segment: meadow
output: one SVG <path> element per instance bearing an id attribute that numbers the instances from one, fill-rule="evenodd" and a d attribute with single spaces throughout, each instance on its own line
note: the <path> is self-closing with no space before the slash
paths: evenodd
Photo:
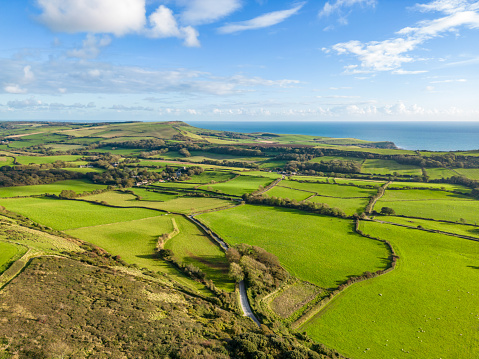
<path id="1" fill-rule="evenodd" d="M 0 241 L 0 274 L 4 272 L 13 261 L 14 261 L 25 252 L 25 248 L 11 243 Z"/>
<path id="2" fill-rule="evenodd" d="M 456 191 L 464 193 L 470 193 L 471 189 L 461 185 L 445 183 L 434 183 L 412 182 L 398 182 L 394 181 L 387 187 L 391 189 L 397 188 L 401 189 L 408 188 L 423 188 L 427 189 L 431 188 L 434 189 L 438 189 L 446 191 Z"/>
<path id="3" fill-rule="evenodd" d="M 257 177 L 248 175 L 244 176 L 243 175 L 239 177 L 227 182 L 214 184 L 204 185 L 198 188 L 205 190 L 210 190 L 210 188 L 214 191 L 220 193 L 228 194 L 229 195 L 240 196 L 246 193 L 250 193 L 258 190 L 260 186 L 266 187 L 268 185 L 272 182 L 272 179 L 263 177 Z"/>
<path id="4" fill-rule="evenodd" d="M 477 279 L 479 247 L 476 242 L 448 236 L 370 222 L 362 222 L 361 228 L 366 233 L 390 241 L 400 257 L 396 269 L 389 273 L 351 286 L 330 303 L 323 311 L 299 329 L 306 331 L 314 339 L 330 347 L 340 348 L 343 355 L 356 358 L 456 358 L 471 359 L 476 358 L 479 347 L 479 334 L 477 327 L 479 320 L 479 289 Z"/>
<path id="5" fill-rule="evenodd" d="M 479 238 L 479 227 L 457 223 L 452 223 L 436 221 L 425 220 L 412 218 L 408 218 L 392 216 L 385 217 L 376 217 L 377 220 L 391 222 L 405 225 L 413 227 L 421 226 L 422 228 L 431 230 L 435 230 L 467 236 Z"/>
<path id="6" fill-rule="evenodd" d="M 276 255 L 288 271 L 299 278 L 325 288 L 337 287 L 339 283 L 346 281 L 349 275 L 359 275 L 367 271 L 375 271 L 386 267 L 389 254 L 387 249 L 382 243 L 362 237 L 353 232 L 353 221 L 309 214 L 301 211 L 272 207 L 245 205 L 231 209 L 203 214 L 197 217 L 221 236 L 231 245 L 242 243 L 259 246 Z"/>
<path id="7" fill-rule="evenodd" d="M 314 193 L 307 192 L 295 190 L 295 189 L 286 188 L 281 186 L 276 186 L 266 192 L 265 191 L 265 195 L 270 197 L 287 198 L 292 200 L 301 201 L 302 201 L 314 195 Z"/>
<path id="8" fill-rule="evenodd" d="M 86 180 L 66 180 L 49 184 L 25 186 L 5 187 L 0 187 L 0 196 L 5 198 L 12 197 L 25 196 L 40 195 L 48 193 L 58 195 L 63 190 L 72 190 L 78 193 L 82 193 L 85 191 L 92 191 L 98 189 L 105 189 L 107 185 L 94 184 Z"/>
<path id="9" fill-rule="evenodd" d="M 332 208 L 338 208 L 342 210 L 346 215 L 350 216 L 364 212 L 366 207 L 369 202 L 369 198 L 357 198 L 349 199 L 329 197 L 320 196 L 316 196 L 308 200 L 317 203 L 323 203 L 328 205 Z"/>
<path id="10" fill-rule="evenodd" d="M 442 168 L 426 168 L 426 173 L 427 175 L 431 180 L 444 178 L 448 178 L 459 175 L 457 173 L 450 169 Z"/>
<path id="11" fill-rule="evenodd" d="M 410 165 L 406 165 L 400 164 L 392 160 L 367 159 L 363 164 L 361 172 L 364 173 L 383 175 L 392 175 L 396 173 L 400 175 L 418 176 L 422 176 L 422 172 L 420 168 L 416 166 Z"/>
<path id="12" fill-rule="evenodd" d="M 456 176 L 458 174 L 474 180 L 479 180 L 479 169 L 477 168 L 458 168 L 454 170 L 456 172 Z"/>
<path id="13" fill-rule="evenodd" d="M 367 198 L 377 193 L 377 190 L 373 189 L 361 188 L 353 186 L 316 183 L 310 183 L 304 182 L 302 183 L 294 181 L 282 181 L 279 186 L 289 187 L 300 190 L 311 191 L 309 192 L 317 193 L 324 196 L 328 196 L 342 198 L 353 198 L 362 197 Z"/>
<path id="14" fill-rule="evenodd" d="M 479 221 L 479 215 L 477 210 L 479 202 L 469 197 L 442 191 L 422 190 L 387 190 L 385 195 L 376 203 L 375 210 L 379 212 L 382 207 L 389 207 L 394 209 L 396 214 L 400 215 L 450 221 L 461 221 L 462 218 L 468 223 L 474 224 Z"/>
<path id="15" fill-rule="evenodd" d="M 56 161 L 69 162 L 73 162 L 77 160 L 83 156 L 77 155 L 60 155 L 58 156 L 16 156 L 16 162 L 23 165 L 36 164 L 40 164 L 55 163 Z"/>
<path id="16" fill-rule="evenodd" d="M 58 230 L 64 230 L 76 228 L 100 225 L 159 216 L 160 212 L 146 209 L 126 209 L 105 207 L 101 205 L 88 203 L 83 201 L 53 199 L 47 198 L 16 198 L 2 200 L 2 206 L 11 211 L 16 212 L 36 222 Z"/>

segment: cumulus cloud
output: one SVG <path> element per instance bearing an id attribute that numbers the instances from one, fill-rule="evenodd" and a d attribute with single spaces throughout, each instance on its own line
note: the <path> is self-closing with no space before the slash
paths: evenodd
<path id="1" fill-rule="evenodd" d="M 382 41 L 373 41 L 365 43 L 356 40 L 335 44 L 331 49 L 341 55 L 352 55 L 358 58 L 361 66 L 351 65 L 346 68 L 347 73 L 364 73 L 376 71 L 393 71 L 398 74 L 408 74 L 421 73 L 425 71 L 408 71 L 401 69 L 403 64 L 414 62 L 418 60 L 408 54 L 429 40 L 449 32 L 457 31 L 462 27 L 473 29 L 479 28 L 479 2 L 474 2 L 459 0 L 438 0 L 425 4 L 415 6 L 422 11 L 432 11 L 441 12 L 446 15 L 433 20 L 425 20 L 418 23 L 413 27 L 406 27 L 397 32 L 397 37 Z M 330 52 L 330 49 L 325 49 L 324 52 Z"/>
<path id="2" fill-rule="evenodd" d="M 154 111 L 154 109 L 150 107 L 136 106 L 115 105 L 114 105 L 109 108 L 109 109 L 114 110 L 119 112 L 128 111 L 126 112 L 135 111 Z"/>
<path id="3" fill-rule="evenodd" d="M 27 90 L 22 88 L 17 84 L 12 84 L 4 86 L 4 90 L 6 93 L 15 94 L 23 94 L 27 92 Z"/>
<path id="4" fill-rule="evenodd" d="M 103 33 L 112 33 L 118 36 L 142 30 L 145 25 L 145 0 L 66 0 L 37 0 L 38 5 L 42 11 L 39 20 L 53 31 L 72 33 L 80 32 Z"/>
<path id="5" fill-rule="evenodd" d="M 91 59 L 96 58 L 99 54 L 102 48 L 107 46 L 111 43 L 111 39 L 108 35 L 98 37 L 92 34 L 88 34 L 86 38 L 83 42 L 82 48 L 72 50 L 67 52 L 67 56 L 72 57 L 84 59 Z"/>
<path id="6" fill-rule="evenodd" d="M 192 25 L 209 24 L 227 16 L 241 8 L 242 0 L 220 0 L 222 1 L 214 0 L 176 0 L 177 3 L 185 8 L 180 16 L 183 23 Z"/>
<path id="7" fill-rule="evenodd" d="M 265 14 L 249 20 L 240 22 L 232 23 L 226 25 L 219 28 L 219 32 L 225 34 L 234 33 L 247 30 L 251 30 L 269 27 L 275 25 L 284 21 L 290 17 L 298 13 L 305 3 L 302 3 L 290 9 L 272 12 Z"/>
<path id="8" fill-rule="evenodd" d="M 171 9 L 161 5 L 158 9 L 149 16 L 149 21 L 150 27 L 147 31 L 148 36 L 155 38 L 160 38 L 175 37 L 183 39 L 185 46 L 192 47 L 196 47 L 200 46 L 198 38 L 198 32 L 192 26 L 183 27 L 179 27 Z"/>
<path id="9" fill-rule="evenodd" d="M 342 25 L 347 24 L 347 17 L 349 14 L 349 12 L 345 13 L 345 9 L 349 9 L 355 5 L 374 7 L 378 0 L 336 0 L 335 2 L 331 1 L 327 1 L 318 15 L 320 17 L 327 17 L 333 14 L 339 14 L 339 21 Z M 328 26 L 325 30 L 330 30 L 332 26 Z"/>
<path id="10" fill-rule="evenodd" d="M 42 102 L 39 100 L 37 100 L 32 97 L 27 99 L 19 100 L 8 101 L 6 105 L 10 108 L 19 109 L 34 108 L 38 107 L 42 105 Z"/>

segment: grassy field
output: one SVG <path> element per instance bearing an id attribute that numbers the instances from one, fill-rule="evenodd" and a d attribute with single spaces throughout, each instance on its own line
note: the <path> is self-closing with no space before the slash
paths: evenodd
<path id="1" fill-rule="evenodd" d="M 145 191 L 148 197 L 143 200 L 138 201 L 134 195 L 115 191 L 111 191 L 100 194 L 84 197 L 85 200 L 99 202 L 104 201 L 108 204 L 123 207 L 139 207 L 155 209 L 178 213 L 185 213 L 185 214 L 222 207 L 232 205 L 232 201 L 223 200 L 215 198 L 203 197 L 180 197 L 159 193 Z M 165 201 L 159 201 L 160 198 Z M 138 192 L 141 196 L 142 192 Z"/>
<path id="2" fill-rule="evenodd" d="M 9 210 L 26 216 L 34 221 L 58 230 L 62 230 L 120 222 L 151 217 L 158 216 L 160 212 L 144 209 L 124 209 L 112 208 L 80 201 L 63 200 L 44 198 L 20 198 L 16 199 L 3 199 L 1 204 Z"/>
<path id="3" fill-rule="evenodd" d="M 338 208 L 342 210 L 345 214 L 350 216 L 355 214 L 364 212 L 369 200 L 368 198 L 357 198 L 351 199 L 337 198 L 317 196 L 309 200 L 317 203 L 324 203 L 328 205 L 333 208 Z"/>
<path id="4" fill-rule="evenodd" d="M 389 207 L 394 209 L 397 214 L 408 216 L 428 218 L 452 221 L 459 221 L 462 217 L 469 223 L 474 223 L 479 221 L 479 215 L 477 210 L 479 202 L 466 196 L 441 191 L 425 190 L 387 190 L 385 195 L 376 203 L 375 210 L 379 212 L 382 207 Z"/>
<path id="5" fill-rule="evenodd" d="M 313 193 L 305 192 L 279 186 L 276 186 L 271 189 L 264 194 L 270 197 L 272 197 L 287 198 L 293 200 L 300 201 L 304 200 L 312 195 L 313 195 Z"/>
<path id="6" fill-rule="evenodd" d="M 386 221 L 395 223 L 402 224 L 414 227 L 420 226 L 426 229 L 435 230 L 452 233 L 479 238 L 479 227 L 454 223 L 441 222 L 424 220 L 392 216 L 386 216 L 382 217 L 376 217 L 376 219 L 382 221 Z"/>
<path id="7" fill-rule="evenodd" d="M 143 188 L 133 188 L 129 189 L 131 190 L 137 195 L 141 197 L 142 201 L 167 201 L 169 200 L 178 198 L 179 196 L 171 193 L 171 192 L 166 193 L 150 191 Z"/>
<path id="8" fill-rule="evenodd" d="M 155 249 L 158 237 L 164 233 L 171 233 L 173 230 L 172 218 L 175 218 L 181 233 L 183 231 L 182 236 L 193 238 L 203 243 L 210 240 L 203 236 L 199 230 L 185 223 L 186 219 L 180 217 L 166 216 L 157 216 L 159 217 L 128 221 L 107 225 L 68 230 L 67 233 L 73 236 L 103 248 L 113 255 L 119 255 L 125 261 L 130 264 L 135 264 L 142 268 L 146 268 L 153 271 L 158 271 L 167 274 L 178 281 L 201 292 L 206 295 L 210 295 L 209 291 L 206 290 L 202 284 L 195 282 L 185 276 L 170 264 L 157 258 L 155 254 Z M 201 258 L 200 254 L 197 258 Z"/>
<path id="9" fill-rule="evenodd" d="M 456 173 L 452 170 L 444 168 L 426 168 L 426 172 L 429 177 L 431 180 L 445 178 L 449 178 L 453 176 L 457 176 L 457 173 Z"/>
<path id="10" fill-rule="evenodd" d="M 479 180 L 479 169 L 476 168 L 470 169 L 463 168 L 459 169 L 460 168 L 456 169 L 455 168 L 455 172 L 459 173 L 459 174 L 471 179 L 475 180 Z"/>
<path id="11" fill-rule="evenodd" d="M 363 158 L 353 157 L 331 156 L 323 156 L 321 157 L 317 157 L 313 158 L 310 162 L 316 163 L 325 162 L 329 162 L 337 160 L 341 161 L 354 162 L 363 162 Z"/>
<path id="12" fill-rule="evenodd" d="M 23 165 L 36 164 L 40 164 L 53 163 L 57 161 L 70 162 L 76 161 L 77 160 L 83 156 L 77 155 L 60 155 L 58 156 L 16 156 L 16 159 L 18 163 Z"/>
<path id="13" fill-rule="evenodd" d="M 276 297 L 270 302 L 270 306 L 273 311 L 282 318 L 286 318 L 292 315 L 295 311 L 300 309 L 314 298 L 321 290 L 317 287 L 309 283 L 305 282 L 298 282 L 284 290 L 281 294 Z"/>
<path id="14" fill-rule="evenodd" d="M 186 182 L 199 183 L 203 183 L 208 184 L 206 183 L 223 182 L 229 180 L 235 177 L 236 176 L 235 174 L 230 172 L 210 171 L 204 171 L 203 173 L 194 176 L 189 180 Z"/>
<path id="15" fill-rule="evenodd" d="M 288 271 L 293 275 L 322 287 L 335 287 L 341 282 L 345 281 L 349 275 L 357 275 L 367 271 L 375 271 L 386 266 L 385 260 L 388 256 L 388 251 L 382 243 L 363 238 L 352 231 L 352 221 L 309 214 L 300 211 L 269 207 L 244 205 L 233 209 L 199 215 L 199 219 L 207 224 L 230 244 L 246 243 L 259 246 L 276 255 Z"/>
<path id="16" fill-rule="evenodd" d="M 376 181 L 360 180 L 356 179 L 338 178 L 334 178 L 334 181 L 338 184 L 351 184 L 361 186 L 372 186 L 378 188 L 380 187 L 386 183 L 385 181 Z"/>
<path id="17" fill-rule="evenodd" d="M 194 265 L 206 273 L 207 277 L 213 281 L 218 288 L 228 291 L 234 291 L 235 287 L 235 283 L 228 277 L 229 265 L 224 253 L 219 246 L 214 243 L 206 236 L 192 223 L 183 217 L 176 216 L 175 219 L 179 229 L 180 233 L 166 243 L 165 248 L 172 250 L 176 258 L 182 262 Z"/>
<path id="18" fill-rule="evenodd" d="M 406 165 L 400 164 L 392 160 L 367 159 L 364 163 L 362 167 L 362 173 L 376 174 L 383 175 L 392 175 L 397 172 L 399 175 L 422 176 L 422 172 L 420 168 L 416 166 L 410 165 Z"/>
<path id="19" fill-rule="evenodd" d="M 283 181 L 279 184 L 282 186 L 314 192 L 325 196 L 329 196 L 342 198 L 361 197 L 369 197 L 377 193 L 377 190 L 373 189 L 360 188 L 354 186 L 338 185 L 318 183 L 308 183 L 304 182 L 302 183 L 294 181 Z"/>
<path id="20" fill-rule="evenodd" d="M 13 261 L 25 252 L 25 248 L 17 245 L 1 241 L 0 242 L 0 274 L 6 270 L 11 263 Z"/>
<path id="21" fill-rule="evenodd" d="M 325 311 L 308 322 L 299 329 L 304 330 L 314 339 L 338 350 L 348 357 L 381 359 L 386 358 L 455 358 L 476 359 L 479 348 L 479 333 L 477 329 L 479 321 L 479 289 L 477 282 L 479 247 L 476 242 L 437 234 L 368 222 L 362 225 L 363 231 L 370 234 L 390 241 L 400 257 L 397 268 L 386 275 L 353 285 L 328 305 Z"/>
<path id="22" fill-rule="evenodd" d="M 4 187 L 0 188 L 0 197 L 11 197 L 24 196 L 41 195 L 46 193 L 59 195 L 62 190 L 72 190 L 77 193 L 81 193 L 85 191 L 90 191 L 98 189 L 104 189 L 108 186 L 104 185 L 94 184 L 86 180 L 66 180 L 64 181 L 60 181 L 50 184 L 26 186 Z"/>
<path id="23" fill-rule="evenodd" d="M 199 187 L 200 189 L 209 190 L 210 187 L 215 191 L 222 193 L 231 195 L 240 196 L 246 193 L 250 193 L 256 191 L 261 186 L 265 187 L 271 183 L 272 179 L 263 177 L 243 176 L 243 175 L 235 179 L 225 183 L 212 184 L 206 185 Z"/>
<path id="24" fill-rule="evenodd" d="M 465 193 L 470 193 L 471 189 L 460 185 L 444 183 L 434 183 L 412 182 L 398 182 L 394 181 L 387 187 L 392 189 L 395 188 L 428 188 L 441 189 L 447 191 L 457 191 Z"/>

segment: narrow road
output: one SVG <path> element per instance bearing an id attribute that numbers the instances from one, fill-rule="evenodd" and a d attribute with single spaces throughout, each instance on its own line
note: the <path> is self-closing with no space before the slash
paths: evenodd
<path id="1" fill-rule="evenodd" d="M 243 312 L 243 315 L 248 317 L 251 319 L 259 326 L 262 324 L 260 322 L 254 314 L 248 300 L 247 294 L 245 286 L 244 281 L 239 281 L 239 287 L 240 305 Z M 226 242 L 225 242 L 217 235 L 201 222 L 194 217 L 194 215 L 188 215 L 187 218 L 189 219 L 200 227 L 225 251 L 227 251 L 229 247 Z"/>
<path id="2" fill-rule="evenodd" d="M 247 294 L 244 282 L 243 280 L 239 282 L 240 303 L 240 304 L 245 317 L 246 316 L 253 320 L 259 327 L 261 324 L 254 314 L 248 300 Z"/>

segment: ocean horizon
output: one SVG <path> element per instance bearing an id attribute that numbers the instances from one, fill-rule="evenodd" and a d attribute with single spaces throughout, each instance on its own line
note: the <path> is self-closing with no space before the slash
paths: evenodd
<path id="1" fill-rule="evenodd" d="M 449 151 L 479 150 L 479 122 L 433 122 L 429 121 L 413 122 L 388 122 L 326 121 L 322 122 L 302 121 L 289 122 L 283 121 L 261 121 L 257 122 L 249 121 L 185 121 L 193 126 L 207 129 L 249 133 L 258 132 L 268 132 L 282 134 L 298 134 L 339 138 L 353 138 L 371 141 L 390 141 L 400 148 L 410 150 Z"/>

